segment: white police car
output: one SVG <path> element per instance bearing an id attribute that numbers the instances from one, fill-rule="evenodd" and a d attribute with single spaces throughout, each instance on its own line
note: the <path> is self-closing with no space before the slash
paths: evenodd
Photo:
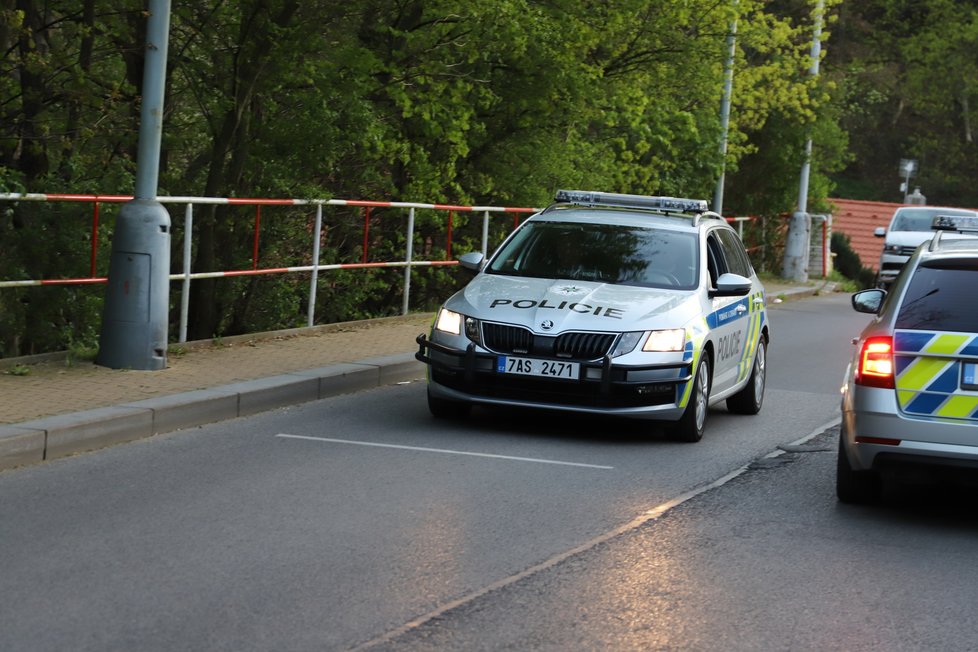
<path id="1" fill-rule="evenodd" d="M 703 434 L 709 404 L 725 400 L 732 413 L 757 414 L 763 402 L 769 332 L 764 292 L 737 233 L 701 200 L 560 190 L 553 205 L 525 220 L 486 262 L 479 252 L 461 257 L 461 264 L 476 274 L 466 287 L 447 300 L 437 314 L 430 335 L 419 335 L 417 359 L 428 365 L 428 406 L 435 417 L 462 417 L 473 404 L 518 406 L 669 421 L 671 434 L 680 441 L 698 441 Z"/>

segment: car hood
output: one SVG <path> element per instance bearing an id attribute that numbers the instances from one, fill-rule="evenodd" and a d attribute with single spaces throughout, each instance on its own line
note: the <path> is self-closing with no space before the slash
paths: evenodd
<path id="1" fill-rule="evenodd" d="M 931 240 L 936 232 L 932 230 L 928 231 L 891 231 L 886 234 L 885 240 L 885 244 L 890 245 L 898 245 L 904 247 L 915 247 L 924 242 Z"/>
<path id="2" fill-rule="evenodd" d="M 700 313 L 696 292 L 638 287 L 601 283 L 479 274 L 463 289 L 446 302 L 446 307 L 454 311 L 483 320 L 524 326 L 539 334 L 556 334 L 567 330 L 607 331 L 611 332 L 681 327 Z"/>

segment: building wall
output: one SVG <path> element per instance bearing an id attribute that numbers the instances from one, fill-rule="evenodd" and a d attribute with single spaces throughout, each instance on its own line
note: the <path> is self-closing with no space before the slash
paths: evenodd
<path id="1" fill-rule="evenodd" d="M 896 209 L 904 204 L 898 203 L 840 199 L 829 199 L 834 206 L 832 214 L 832 230 L 849 235 L 851 247 L 858 255 L 863 266 L 877 272 L 884 239 L 873 236 L 874 230 L 878 227 L 887 227 Z"/>

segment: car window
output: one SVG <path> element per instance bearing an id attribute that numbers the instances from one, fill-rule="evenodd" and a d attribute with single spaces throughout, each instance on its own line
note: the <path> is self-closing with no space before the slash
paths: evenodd
<path id="1" fill-rule="evenodd" d="M 486 270 L 491 273 L 551 279 L 563 278 L 570 280 L 592 281 L 646 287 L 693 289 L 697 286 L 698 270 L 697 239 L 694 233 L 661 229 L 602 224 L 542 222 L 527 222 L 498 253 Z"/>
<path id="2" fill-rule="evenodd" d="M 891 231 L 931 231 L 934 216 L 939 215 L 976 215 L 973 211 L 949 209 L 921 208 L 914 209 L 904 209 L 899 211 L 895 216 L 892 224 L 890 228 Z"/>
<path id="3" fill-rule="evenodd" d="M 710 280 L 710 287 L 715 289 L 718 277 L 727 271 L 726 265 L 723 257 L 721 244 L 713 232 L 707 237 L 708 265 L 708 269 Z"/>
<path id="4" fill-rule="evenodd" d="M 917 268 L 900 305 L 895 326 L 899 329 L 911 329 L 968 332 L 978 331 L 978 303 L 974 299 L 974 289 L 978 283 L 978 260 L 966 261 L 935 261 Z"/>
<path id="5" fill-rule="evenodd" d="M 752 277 L 752 267 L 747 257 L 742 243 L 737 234 L 730 230 L 722 229 L 717 229 L 716 232 L 723 248 L 724 256 L 727 262 L 728 271 L 738 274 L 748 278 Z"/>

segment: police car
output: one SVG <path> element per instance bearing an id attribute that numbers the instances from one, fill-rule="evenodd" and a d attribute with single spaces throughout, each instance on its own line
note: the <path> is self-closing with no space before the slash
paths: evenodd
<path id="1" fill-rule="evenodd" d="M 978 239 L 948 233 L 978 234 L 978 217 L 939 216 L 933 221 L 937 233 L 930 242 L 918 247 L 889 292 L 882 289 L 865 290 L 852 295 L 852 307 L 875 317 L 854 342 L 855 348 L 843 385 L 842 423 L 837 464 L 837 497 L 844 502 L 869 502 L 879 497 L 883 474 L 902 481 L 952 477 L 957 471 L 978 469 L 978 307 L 974 289 L 978 284 Z"/>
<path id="2" fill-rule="evenodd" d="M 764 292 L 737 233 L 702 200 L 560 190 L 553 204 L 522 223 L 487 261 L 478 253 L 464 255 L 459 263 L 476 274 L 466 287 L 447 300 L 436 315 L 430 334 L 419 335 L 417 359 L 428 365 L 428 405 L 435 418 L 464 417 L 473 404 L 516 406 L 667 421 L 674 439 L 697 442 L 703 435 L 709 405 L 725 400 L 732 413 L 755 414 L 762 409 L 769 331 Z"/>

